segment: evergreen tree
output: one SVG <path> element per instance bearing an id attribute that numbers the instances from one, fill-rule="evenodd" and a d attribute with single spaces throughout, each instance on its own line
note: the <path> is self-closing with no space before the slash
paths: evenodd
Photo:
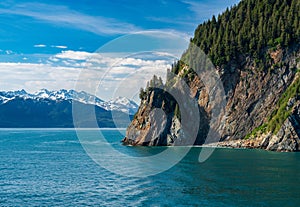
<path id="1" fill-rule="evenodd" d="M 239 4 L 227 10 L 216 18 L 214 15 L 211 20 L 205 22 L 199 25 L 195 31 L 195 34 L 191 41 L 202 49 L 207 54 L 208 54 L 214 64 L 218 66 L 223 66 L 232 60 L 237 60 L 240 55 L 246 56 L 249 55 L 255 58 L 264 60 L 266 49 L 270 49 L 275 48 L 279 45 L 283 48 L 287 47 L 292 44 L 298 44 L 300 41 L 300 0 L 242 0 Z M 173 70 L 177 75 L 180 70 L 180 65 L 175 64 Z"/>

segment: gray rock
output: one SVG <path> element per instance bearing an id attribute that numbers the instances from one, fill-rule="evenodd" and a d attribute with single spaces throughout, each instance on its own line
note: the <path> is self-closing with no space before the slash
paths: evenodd
<path id="1" fill-rule="evenodd" d="M 300 116 L 299 103 L 295 108 L 292 114 L 284 123 L 277 134 L 270 140 L 267 147 L 266 148 L 267 150 L 280 151 L 300 151 L 300 143 L 299 124 Z"/>
<path id="2" fill-rule="evenodd" d="M 293 49 L 289 50 L 278 49 L 278 61 L 286 66 L 269 71 L 267 70 L 262 71 L 255 67 L 255 60 L 250 57 L 245 57 L 244 65 L 238 65 L 234 64 L 228 65 L 227 69 L 217 67 L 217 72 L 221 75 L 221 79 L 224 87 L 227 103 L 224 114 L 224 121 L 222 126 L 221 141 L 226 141 L 229 146 L 238 147 L 260 148 L 277 151 L 296 151 L 300 150 L 300 121 L 299 100 L 295 99 L 290 99 L 286 110 L 290 110 L 294 108 L 292 115 L 286 120 L 277 134 L 268 134 L 257 141 L 236 141 L 242 139 L 254 129 L 266 122 L 272 113 L 277 107 L 279 99 L 296 77 L 294 68 L 299 67 L 300 46 L 296 45 Z M 185 144 L 185 138 L 183 130 L 185 125 L 178 120 L 174 115 L 175 106 L 172 99 L 161 92 L 156 90 L 148 91 L 148 93 L 141 104 L 137 113 L 127 130 L 127 138 L 124 143 L 133 143 L 137 145 L 170 145 Z M 199 131 L 196 144 L 203 144 L 209 129 L 214 123 L 209 126 L 210 120 L 211 108 L 213 102 L 203 83 L 199 77 L 196 76 L 192 79 L 186 81 L 191 90 L 192 97 L 197 101 L 201 115 Z M 161 108 L 165 113 L 164 120 L 157 118 L 153 119 L 151 112 L 155 108 Z"/>

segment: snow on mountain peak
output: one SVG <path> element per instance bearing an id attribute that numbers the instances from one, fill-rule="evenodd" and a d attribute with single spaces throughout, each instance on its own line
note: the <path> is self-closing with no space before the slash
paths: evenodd
<path id="1" fill-rule="evenodd" d="M 114 99 L 110 100 L 110 102 L 115 102 L 113 103 L 128 105 L 126 104 L 131 104 L 131 102 L 128 98 L 124 97 L 121 97 L 119 96 Z"/>
<path id="2" fill-rule="evenodd" d="M 133 101 L 125 97 L 121 97 L 119 96 L 117 97 L 112 99 L 107 102 L 106 109 L 109 110 L 115 110 L 120 111 L 131 114 L 135 114 L 135 113 L 138 109 L 138 105 Z"/>
<path id="3" fill-rule="evenodd" d="M 106 102 L 96 96 L 90 94 L 83 91 L 78 92 L 74 90 L 67 90 L 63 89 L 56 91 L 51 91 L 46 89 L 42 89 L 36 92 L 32 93 L 27 93 L 24 89 L 16 91 L 0 91 L 0 104 L 3 104 L 18 97 L 25 99 L 32 99 L 36 100 L 47 99 L 54 101 L 64 100 L 73 101 L 77 101 L 81 103 L 94 105 L 98 106 L 107 110 L 112 110 L 121 111 L 126 113 L 133 114 L 137 111 L 138 105 L 133 101 L 125 97 L 120 97 L 120 96 Z"/>

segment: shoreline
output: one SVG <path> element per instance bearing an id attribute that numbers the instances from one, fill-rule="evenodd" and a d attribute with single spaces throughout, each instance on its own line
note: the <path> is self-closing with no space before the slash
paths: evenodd
<path id="1" fill-rule="evenodd" d="M 124 146 L 131 146 L 133 147 L 137 146 L 154 147 L 197 147 L 202 148 L 200 147 L 207 148 L 218 148 L 239 149 L 255 149 L 273 152 L 300 152 L 299 150 L 293 150 L 293 148 L 281 148 L 283 149 L 277 148 L 268 148 L 266 144 L 266 138 L 269 138 L 267 137 L 260 137 L 249 139 L 232 140 L 228 140 L 199 145 L 185 146 L 171 146 L 173 145 L 167 146 L 152 146 L 135 144 L 133 140 L 129 140 L 125 137 L 121 142 L 122 142 Z"/>
<path id="2" fill-rule="evenodd" d="M 85 131 L 92 130 L 90 131 L 95 130 L 126 130 L 126 128 L 53 128 L 49 127 L 51 128 L 0 128 L 0 131 L 14 131 L 12 130 L 19 131 L 27 131 L 31 130 L 34 131 L 38 131 L 45 130 L 50 131 L 54 130 L 53 131 L 57 130 L 66 131 L 76 130 Z"/>
<path id="3" fill-rule="evenodd" d="M 250 139 L 232 140 L 224 141 L 213 143 L 203 145 L 203 146 L 208 147 L 222 148 L 241 149 L 259 149 L 267 151 L 276 152 L 300 152 L 299 150 L 294 150 L 290 148 L 285 148 L 281 149 L 277 148 L 271 149 L 273 148 L 268 148 L 265 144 L 264 140 L 262 140 L 259 136 L 258 138 Z"/>

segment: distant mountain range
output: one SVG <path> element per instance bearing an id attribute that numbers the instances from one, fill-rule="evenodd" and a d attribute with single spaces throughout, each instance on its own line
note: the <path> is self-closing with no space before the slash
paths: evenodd
<path id="1" fill-rule="evenodd" d="M 97 123 L 99 127 L 115 127 L 112 117 L 112 111 L 114 114 L 114 118 L 119 117 L 118 123 L 122 125 L 117 127 L 126 127 L 128 115 L 131 119 L 139 107 L 135 102 L 124 97 L 118 97 L 109 101 L 105 101 L 95 96 L 85 92 L 84 91 L 78 92 L 74 90 L 66 90 L 64 89 L 56 91 L 50 91 L 46 89 L 43 89 L 34 93 L 28 93 L 24 90 L 12 91 L 0 91 L 0 127 L 62 127 L 74 127 L 72 115 L 72 104 L 74 103 L 78 104 L 83 111 L 87 111 L 91 107 L 95 107 Z M 79 123 L 80 127 L 93 127 L 93 121 L 94 114 L 87 115 L 87 113 L 84 113 L 82 119 L 83 120 Z"/>

